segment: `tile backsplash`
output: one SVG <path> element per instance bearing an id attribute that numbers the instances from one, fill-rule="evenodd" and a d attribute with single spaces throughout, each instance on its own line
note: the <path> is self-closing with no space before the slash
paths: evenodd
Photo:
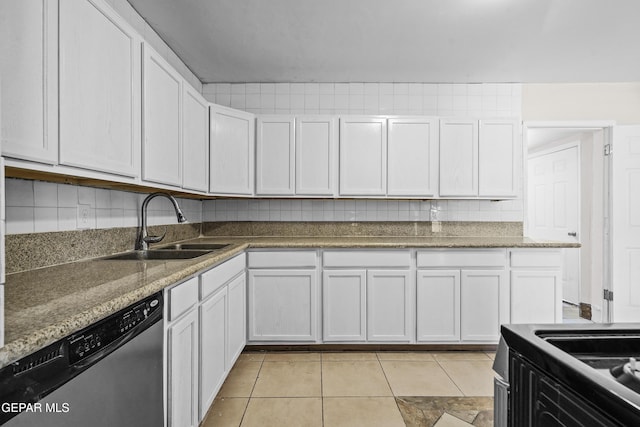
<path id="1" fill-rule="evenodd" d="M 521 117 L 522 101 L 522 85 L 518 83 L 484 84 L 379 83 L 216 83 L 203 85 L 203 94 L 209 101 L 226 106 L 255 113 L 268 114 L 394 114 L 489 118 L 502 117 Z"/>
<path id="2" fill-rule="evenodd" d="M 39 232 L 66 231 L 81 229 L 103 229 L 121 227 L 135 227 L 139 226 L 140 207 L 147 194 L 30 180 L 7 178 L 5 182 L 6 200 L 6 234 L 19 234 Z M 156 198 L 149 204 L 148 219 L 150 225 L 176 224 L 175 210 L 166 198 Z M 176 199 L 190 223 L 202 223 L 202 202 L 194 199 Z M 88 206 L 88 214 L 83 224 L 78 224 L 78 205 Z"/>

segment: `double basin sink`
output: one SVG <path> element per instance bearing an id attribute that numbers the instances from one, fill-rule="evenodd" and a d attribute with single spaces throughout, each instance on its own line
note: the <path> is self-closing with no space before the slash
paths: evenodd
<path id="1" fill-rule="evenodd" d="M 192 259 L 226 248 L 230 244 L 196 243 L 178 243 L 147 250 L 138 250 L 124 253 L 103 258 L 105 260 L 122 260 L 149 261 L 153 260 L 164 261 Z"/>

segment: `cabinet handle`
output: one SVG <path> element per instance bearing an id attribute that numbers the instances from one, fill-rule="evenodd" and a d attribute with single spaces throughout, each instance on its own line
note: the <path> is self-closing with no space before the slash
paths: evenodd
<path id="1" fill-rule="evenodd" d="M 577 236 L 577 232 L 568 232 L 568 236 L 576 237 Z"/>

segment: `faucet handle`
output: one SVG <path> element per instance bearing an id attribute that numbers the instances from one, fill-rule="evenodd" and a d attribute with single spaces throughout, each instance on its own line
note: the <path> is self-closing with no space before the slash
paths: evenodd
<path id="1" fill-rule="evenodd" d="M 166 235 L 166 228 L 165 230 L 161 236 L 147 236 L 142 239 L 147 243 L 157 243 L 163 240 Z"/>

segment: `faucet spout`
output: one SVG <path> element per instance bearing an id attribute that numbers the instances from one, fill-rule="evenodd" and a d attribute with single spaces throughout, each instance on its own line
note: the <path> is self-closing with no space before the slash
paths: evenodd
<path id="1" fill-rule="evenodd" d="M 160 192 L 149 194 L 143 201 L 141 209 L 141 226 L 136 243 L 135 250 L 148 250 L 148 243 L 156 243 L 161 241 L 165 236 L 166 232 L 161 236 L 149 236 L 147 229 L 147 214 L 149 202 L 153 199 L 159 196 L 167 198 L 172 204 L 174 208 L 178 222 L 183 223 L 187 221 L 185 216 L 179 206 L 176 199 L 168 193 Z"/>

